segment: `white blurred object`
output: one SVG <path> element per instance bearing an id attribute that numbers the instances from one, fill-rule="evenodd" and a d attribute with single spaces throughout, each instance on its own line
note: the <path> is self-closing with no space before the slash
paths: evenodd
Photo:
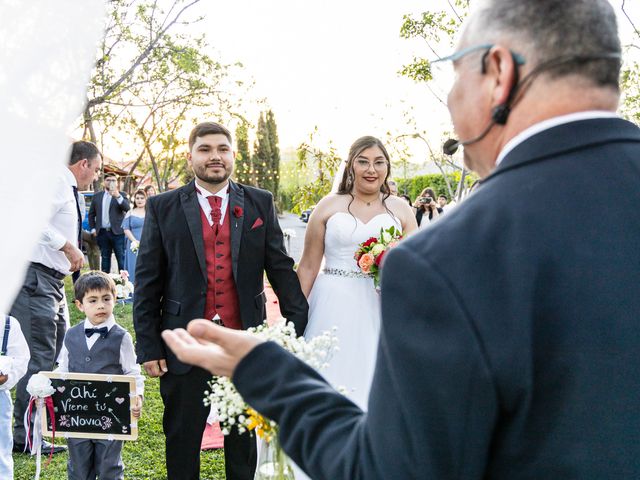
<path id="1" fill-rule="evenodd" d="M 332 183 L 332 187 L 330 193 L 337 193 L 345 171 L 347 163 L 346 161 L 341 161 L 339 166 L 337 170 L 334 175 L 334 178 Z"/>
<path id="2" fill-rule="evenodd" d="M 32 0 L 27 2 L 20 0 L 1 0 L 0 5 L 0 142 L 2 146 L 0 185 L 0 222 L 3 232 L 0 247 L 0 263 L 3 273 L 0 277 L 0 311 L 9 311 L 12 302 L 23 281 L 29 256 L 50 214 L 50 203 L 53 185 L 52 180 L 68 160 L 70 141 L 69 134 L 82 111 L 86 100 L 86 88 L 95 61 L 98 42 L 103 32 L 105 8 L 102 0 Z"/>

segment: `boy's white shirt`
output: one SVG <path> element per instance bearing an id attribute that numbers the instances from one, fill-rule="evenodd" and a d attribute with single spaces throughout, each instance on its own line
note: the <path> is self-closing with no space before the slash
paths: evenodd
<path id="1" fill-rule="evenodd" d="M 124 375 L 130 375 L 135 376 L 137 395 L 143 396 L 144 392 L 144 378 L 141 373 L 140 365 L 137 362 L 132 337 L 126 330 L 124 337 L 120 347 L 120 364 L 122 367 Z M 68 351 L 64 342 L 58 358 L 58 367 L 54 370 L 57 372 L 69 372 L 68 367 Z M 109 319 L 101 324 L 97 325 L 92 324 L 87 318 L 84 321 L 83 329 L 101 328 L 106 326 L 109 332 L 116 324 L 113 314 Z M 91 350 L 96 341 L 100 338 L 100 334 L 94 334 L 89 337 L 85 337 L 88 350 Z"/>
<path id="2" fill-rule="evenodd" d="M 3 374 L 7 374 L 8 378 L 6 382 L 0 386 L 0 390 L 9 390 L 14 387 L 21 378 L 26 374 L 30 356 L 29 348 L 18 321 L 14 317 L 10 317 L 10 329 L 7 347 L 7 355 L 0 358 L 5 358 L 6 360 L 0 362 L 8 364 L 1 368 Z M 6 315 L 0 316 L 0 347 L 4 336 L 5 322 Z"/>

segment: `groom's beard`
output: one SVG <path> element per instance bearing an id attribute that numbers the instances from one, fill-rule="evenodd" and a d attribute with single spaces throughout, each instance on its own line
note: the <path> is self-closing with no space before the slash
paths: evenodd
<path id="1" fill-rule="evenodd" d="M 208 172 L 206 166 L 203 166 L 198 168 L 194 168 L 194 173 L 196 177 L 200 180 L 205 183 L 214 184 L 220 184 L 225 182 L 231 175 L 233 171 L 233 167 L 231 166 L 228 168 L 222 164 L 216 164 L 221 166 L 224 170 L 220 173 Z"/>

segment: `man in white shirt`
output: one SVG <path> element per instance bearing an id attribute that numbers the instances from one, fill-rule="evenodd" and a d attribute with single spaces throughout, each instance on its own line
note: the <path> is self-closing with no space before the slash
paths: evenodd
<path id="1" fill-rule="evenodd" d="M 52 370 L 61 347 L 66 329 L 65 303 L 63 279 L 72 272 L 80 269 L 85 261 L 80 249 L 81 217 L 77 196 L 78 189 L 85 189 L 97 176 L 101 168 L 102 158 L 96 146 L 90 142 L 73 142 L 69 164 L 56 179 L 56 192 L 53 201 L 53 213 L 31 258 L 24 283 L 11 309 L 11 316 L 17 318 L 29 346 L 31 357 L 26 375 L 17 383 L 14 416 L 14 451 L 24 451 L 25 433 L 23 422 L 24 413 L 29 401 L 26 385 L 31 375 L 42 370 Z M 65 450 L 56 446 L 56 452 Z"/>

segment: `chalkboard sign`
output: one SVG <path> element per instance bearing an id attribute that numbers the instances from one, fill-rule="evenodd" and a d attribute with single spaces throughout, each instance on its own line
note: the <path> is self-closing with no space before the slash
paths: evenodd
<path id="1" fill-rule="evenodd" d="M 132 415 L 131 406 L 135 399 L 136 388 L 134 376 L 72 373 L 39 372 L 49 378 L 55 391 L 52 397 L 54 407 L 56 436 L 79 438 L 126 440 L 136 440 L 138 435 L 137 420 Z M 51 419 L 47 410 L 42 417 L 42 427 L 43 435 L 52 436 Z"/>

